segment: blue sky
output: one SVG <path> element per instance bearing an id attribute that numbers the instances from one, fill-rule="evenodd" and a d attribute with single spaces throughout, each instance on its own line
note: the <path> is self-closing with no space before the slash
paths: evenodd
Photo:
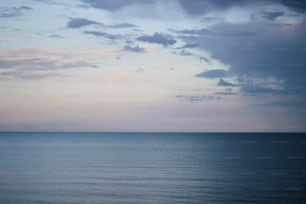
<path id="1" fill-rule="evenodd" d="M 306 5 L 304 1 L 272 0 L 268 1 L 260 0 L 221 0 L 217 1 L 209 0 L 80 0 L 2 0 L 0 7 L 0 131 L 205 131 L 306 131 L 306 23 L 305 15 Z"/>

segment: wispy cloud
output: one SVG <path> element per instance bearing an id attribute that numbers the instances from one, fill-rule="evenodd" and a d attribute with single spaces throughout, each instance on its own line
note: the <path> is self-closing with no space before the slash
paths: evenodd
<path id="1" fill-rule="evenodd" d="M 93 57 L 94 55 L 98 56 L 103 55 L 111 55 L 122 51 L 118 50 L 89 50 L 71 51 L 48 49 L 26 48 L 21 49 L 17 49 L 5 50 L 0 53 L 0 74 L 2 77 L 21 77 L 25 78 L 30 79 L 42 78 L 45 74 L 49 75 L 45 77 L 55 76 L 59 76 L 56 71 L 65 69 L 80 68 L 97 68 L 98 59 L 94 60 Z"/>
<path id="2" fill-rule="evenodd" d="M 0 72 L 0 79 L 4 80 L 8 80 L 14 78 L 24 79 L 29 80 L 37 80 L 49 78 L 58 77 L 63 77 L 68 75 L 66 75 L 60 74 L 59 72 L 55 71 L 49 72 L 51 71 L 39 71 L 31 70 L 33 71 L 25 70 L 10 70 L 8 71 Z"/>
<path id="3" fill-rule="evenodd" d="M 181 101 L 196 102 L 202 101 L 213 100 L 218 100 L 223 99 L 219 96 L 216 96 L 212 95 L 208 96 L 204 95 L 178 95 L 175 97 Z"/>

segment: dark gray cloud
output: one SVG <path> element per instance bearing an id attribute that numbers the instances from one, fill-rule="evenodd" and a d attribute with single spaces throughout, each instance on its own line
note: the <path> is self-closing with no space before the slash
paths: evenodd
<path id="1" fill-rule="evenodd" d="M 204 78 L 222 78 L 230 76 L 230 73 L 228 71 L 220 69 L 213 69 L 215 70 L 211 70 L 205 71 L 195 75 L 195 77 Z"/>
<path id="2" fill-rule="evenodd" d="M 221 80 L 220 78 L 217 84 L 219 86 L 223 86 L 230 87 L 237 86 L 239 85 L 228 82 L 221 78 Z"/>
<path id="3" fill-rule="evenodd" d="M 82 2 L 92 7 L 100 9 L 108 10 L 113 11 L 118 10 L 124 7 L 134 4 L 149 4 L 154 2 L 154 0 L 110 0 L 112 1 L 106 0 L 82 0 Z"/>
<path id="4" fill-rule="evenodd" d="M 71 20 L 67 22 L 67 26 L 65 27 L 70 28 L 80 28 L 85 26 L 94 25 L 101 25 L 101 23 L 83 18 L 75 18 L 71 19 Z"/>
<path id="5" fill-rule="evenodd" d="M 32 10 L 32 8 L 28 6 L 20 6 L 19 8 L 22 10 Z"/>
<path id="6" fill-rule="evenodd" d="M 170 29 L 170 31 L 180 34 L 187 35 L 210 35 L 215 34 L 212 31 L 204 28 L 202 29 L 191 29 L 179 30 L 175 30 L 171 29 L 173 30 Z"/>
<path id="7" fill-rule="evenodd" d="M 73 18 L 67 22 L 67 28 L 79 28 L 92 25 L 98 25 L 106 28 L 115 29 L 133 28 L 137 28 L 138 26 L 133 24 L 127 23 L 128 22 L 120 23 L 116 24 L 106 25 L 100 22 L 95 21 L 84 18 Z"/>
<path id="8" fill-rule="evenodd" d="M 134 44 L 134 41 L 129 39 L 128 38 L 125 42 L 126 44 L 130 44 L 130 45 Z"/>
<path id="9" fill-rule="evenodd" d="M 234 30 L 238 30 L 242 32 L 260 32 L 260 35 L 242 35 L 234 37 L 223 35 L 213 35 L 208 38 L 204 36 L 192 37 L 182 37 L 181 39 L 190 44 L 200 44 L 199 49 L 207 50 L 211 53 L 213 58 L 218 59 L 224 63 L 231 66 L 227 74 L 241 78 L 245 77 L 258 83 L 249 84 L 248 80 L 239 81 L 239 85 L 242 93 L 249 93 L 254 95 L 259 94 L 265 94 L 282 95 L 287 94 L 291 95 L 295 93 L 297 97 L 306 100 L 306 63 L 305 59 L 306 49 L 306 44 L 304 36 L 306 35 L 306 22 L 300 17 L 300 23 L 296 24 L 289 29 L 285 29 L 280 26 L 275 26 L 276 22 L 272 21 L 263 23 L 258 21 L 242 24 L 232 24 L 226 23 L 218 24 L 211 28 L 215 33 L 226 33 Z M 222 71 L 204 72 L 196 76 L 198 77 L 211 78 L 222 78 L 227 75 Z M 280 87 L 274 89 L 273 86 L 267 86 L 263 83 L 272 79 L 275 81 L 274 87 Z M 219 81 L 219 85 L 230 85 L 223 81 Z"/>
<path id="10" fill-rule="evenodd" d="M 115 24 L 107 26 L 110 28 L 135 28 L 139 26 L 133 24 L 127 23 L 118 23 L 120 24 Z"/>
<path id="11" fill-rule="evenodd" d="M 170 36 L 155 32 L 153 35 L 144 35 L 137 38 L 136 39 L 136 40 L 144 42 L 159 44 L 164 46 L 165 47 L 172 45 L 176 43 L 176 40 L 175 40 Z"/>
<path id="12" fill-rule="evenodd" d="M 225 95 L 229 96 L 238 95 L 238 93 L 234 92 L 216 92 L 213 94 L 218 95 Z"/>
<path id="13" fill-rule="evenodd" d="M 282 0 L 281 3 L 291 9 L 298 12 L 305 12 L 306 10 L 306 1 L 304 0 Z"/>
<path id="14" fill-rule="evenodd" d="M 243 84 L 240 89 L 241 92 L 244 93 L 252 95 L 263 94 L 281 95 L 286 95 L 291 93 L 287 90 L 277 89 L 268 87 L 258 86 L 260 85 L 248 84 Z"/>
<path id="15" fill-rule="evenodd" d="M 184 50 L 182 50 L 179 52 L 173 51 L 172 53 L 177 55 L 186 56 L 199 56 L 195 54 L 187 51 L 183 49 Z"/>
<path id="16" fill-rule="evenodd" d="M 48 36 L 50 38 L 54 38 L 63 39 L 64 37 L 60 35 L 56 34 L 53 34 Z"/>
<path id="17" fill-rule="evenodd" d="M 218 1 L 212 0 L 178 0 L 181 5 L 189 14 L 194 15 L 204 14 L 205 13 L 214 10 L 220 10 L 224 9 L 229 8 L 236 5 L 242 5 L 246 3 L 246 0 L 216 0 Z"/>
<path id="18" fill-rule="evenodd" d="M 202 63 L 202 61 L 207 62 L 205 63 L 210 63 L 210 60 L 208 58 L 201 56 L 200 59 L 200 63 Z"/>
<path id="19" fill-rule="evenodd" d="M 290 101 L 290 99 L 288 100 L 280 100 L 269 103 L 255 104 L 249 105 L 252 106 L 267 106 L 276 107 L 274 106 L 283 107 L 296 107 L 303 108 L 305 106 L 305 102 L 304 104 L 303 102 L 292 99 Z"/>
<path id="20" fill-rule="evenodd" d="M 205 63 L 210 63 L 210 60 L 207 58 L 195 53 L 190 51 L 185 51 L 188 50 L 192 50 L 192 48 L 196 48 L 200 46 L 197 44 L 185 44 L 184 46 L 175 48 L 173 49 L 177 50 L 181 50 L 179 51 L 172 51 L 172 54 L 183 56 L 189 56 L 194 57 L 200 60 L 199 61 L 201 64 L 204 60 Z"/>
<path id="21" fill-rule="evenodd" d="M 175 97 L 181 101 L 196 102 L 210 100 L 220 100 L 221 98 L 220 96 L 216 96 L 210 95 L 212 96 L 200 95 L 196 96 L 186 95 L 178 95 Z"/>
<path id="22" fill-rule="evenodd" d="M 250 31 L 234 30 L 236 29 L 230 30 L 230 29 L 225 32 L 221 30 L 216 30 L 212 31 L 204 28 L 202 29 L 197 29 L 187 30 L 189 29 L 181 30 L 169 30 L 178 34 L 189 36 L 198 37 L 202 36 L 213 37 L 217 35 L 219 36 L 234 37 L 245 37 L 256 36 L 257 34 L 256 32 Z"/>
<path id="23" fill-rule="evenodd" d="M 54 0 L 32 0 L 32 2 L 39 3 L 52 4 L 56 4 L 58 3 Z"/>
<path id="24" fill-rule="evenodd" d="M 261 16 L 269 20 L 275 20 L 277 17 L 284 16 L 285 13 L 280 11 L 263 11 L 262 13 L 261 11 Z"/>
<path id="25" fill-rule="evenodd" d="M 192 0 L 176 0 L 187 13 L 191 15 L 202 15 L 212 11 L 220 11 L 234 7 L 242 7 L 246 5 L 254 4 L 255 3 L 268 6 L 269 5 L 277 4 L 281 4 L 295 11 L 300 12 L 306 12 L 306 5 L 305 0 L 255 0 L 257 1 L 251 0 Z M 125 7 L 137 4 L 141 5 L 142 4 L 152 4 L 159 1 L 164 1 L 162 0 L 114 0 L 110 1 L 100 0 L 80 0 L 86 5 L 94 8 L 106 10 L 111 11 L 116 11 L 121 9 Z M 43 0 L 48 1 L 50 0 Z"/>
<path id="26" fill-rule="evenodd" d="M 178 49 L 182 49 L 195 48 L 200 46 L 197 44 L 185 44 L 184 46 L 176 48 Z"/>
<path id="27" fill-rule="evenodd" d="M 111 40 L 117 40 L 122 38 L 122 36 L 117 34 L 112 34 L 104 32 L 96 31 L 84 31 L 85 34 L 88 34 L 93 35 L 97 37 L 101 37 Z"/>
<path id="28" fill-rule="evenodd" d="M 141 47 L 137 46 L 139 45 L 133 47 L 129 45 L 125 45 L 127 46 L 124 46 L 123 50 L 126 51 L 140 53 L 144 53 L 145 51 L 145 49 Z"/>
<path id="29" fill-rule="evenodd" d="M 295 11 L 300 12 L 305 12 L 306 10 L 306 1 L 304 0 L 255 0 L 257 1 L 251 0 L 198 0 L 178 0 L 184 10 L 191 15 L 201 15 L 207 13 L 211 11 L 218 11 L 227 9 L 233 7 L 242 7 L 247 5 L 256 4 L 267 5 L 265 6 L 276 4 L 281 4 Z"/>
<path id="30" fill-rule="evenodd" d="M 14 17 L 18 17 L 23 15 L 23 11 L 30 10 L 33 8 L 26 6 L 21 6 L 19 7 L 0 7 L 0 18 L 7 18 Z"/>

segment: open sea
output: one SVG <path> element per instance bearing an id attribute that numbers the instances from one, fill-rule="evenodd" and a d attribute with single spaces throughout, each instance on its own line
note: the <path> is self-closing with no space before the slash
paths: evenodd
<path id="1" fill-rule="evenodd" d="M 266 203 L 285 204 L 306 204 L 306 136 L 299 134 L 270 133 L 123 133 L 0 133 L 0 204 L 93 204 L 97 203 L 116 204 L 203 204 L 210 203 L 219 204 L 228 203 L 259 204 Z"/>

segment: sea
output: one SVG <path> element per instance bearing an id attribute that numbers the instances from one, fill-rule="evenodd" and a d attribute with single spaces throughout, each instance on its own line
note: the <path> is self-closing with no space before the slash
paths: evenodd
<path id="1" fill-rule="evenodd" d="M 130 133 L 36 133 L 0 133 L 0 204 L 96 204 L 100 203 L 113 204 L 219 204 L 227 203 L 262 204 L 268 203 L 283 204 L 306 204 L 306 136 L 302 134 L 282 133 Z"/>

